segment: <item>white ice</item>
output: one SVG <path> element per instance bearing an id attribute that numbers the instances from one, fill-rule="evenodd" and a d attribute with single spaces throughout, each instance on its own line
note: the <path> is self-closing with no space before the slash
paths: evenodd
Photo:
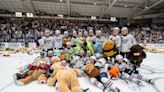
<path id="1" fill-rule="evenodd" d="M 56 92 L 54 87 L 50 87 L 45 84 L 40 85 L 35 81 L 25 86 L 18 86 L 14 84 L 13 78 L 13 74 L 17 72 L 18 72 L 18 68 L 22 65 L 29 63 L 31 63 L 33 60 L 37 55 L 30 55 L 19 53 L 21 54 L 15 54 L 10 56 L 12 57 L 2 57 L 4 56 L 0 55 L 0 92 Z M 149 78 L 155 79 L 155 85 L 151 85 L 145 82 L 143 82 L 144 86 L 138 86 L 135 84 L 130 82 L 128 83 L 122 80 L 113 80 L 115 85 L 117 85 L 121 90 L 121 92 L 164 92 L 164 54 L 154 53 L 147 53 L 147 57 L 143 62 L 141 66 L 140 71 L 143 75 Z M 80 84 L 83 89 L 88 88 L 90 89 L 90 92 L 102 92 L 102 90 L 96 87 L 91 84 L 90 83 L 87 78 L 79 78 Z"/>

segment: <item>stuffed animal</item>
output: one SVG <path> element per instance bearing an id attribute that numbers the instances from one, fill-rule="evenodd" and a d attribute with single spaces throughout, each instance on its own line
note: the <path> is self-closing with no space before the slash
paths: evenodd
<path id="1" fill-rule="evenodd" d="M 133 45 L 130 49 L 130 51 L 128 55 L 127 54 L 127 59 L 129 59 L 130 63 L 132 63 L 135 67 L 139 67 L 142 62 L 145 57 L 146 59 L 146 54 L 143 50 L 144 48 L 137 44 L 135 45 Z"/>
<path id="2" fill-rule="evenodd" d="M 81 37 L 80 36 L 78 41 L 76 41 L 76 47 L 73 49 L 75 49 L 75 53 L 78 54 L 80 53 L 80 51 L 85 49 L 84 43 L 84 39 Z"/>
<path id="3" fill-rule="evenodd" d="M 112 66 L 114 67 L 108 67 L 108 72 L 112 79 L 113 78 L 118 78 L 119 74 L 119 70 L 117 66 Z"/>
<path id="4" fill-rule="evenodd" d="M 56 50 L 55 48 L 54 55 L 56 56 L 60 56 L 61 54 L 61 50 L 57 48 Z"/>
<path id="5" fill-rule="evenodd" d="M 72 56 L 74 56 L 75 52 L 74 48 L 72 47 L 72 43 L 71 42 L 67 42 L 66 44 L 66 48 L 64 50 L 64 54 L 67 60 L 67 61 L 71 61 L 72 60 Z"/>
<path id="6" fill-rule="evenodd" d="M 83 60 L 82 62 L 80 56 L 73 56 L 73 58 L 70 62 L 72 68 L 75 68 L 82 69 L 84 65 L 84 64 Z"/>
<path id="7" fill-rule="evenodd" d="M 28 65 L 28 69 L 27 72 L 22 73 L 24 74 L 19 74 L 20 75 L 18 76 L 17 76 L 18 74 L 17 73 L 16 76 L 13 78 L 15 79 L 15 83 L 18 85 L 24 85 L 28 84 L 33 81 L 36 80 L 38 80 L 38 83 L 42 83 L 40 84 L 46 83 L 47 79 L 46 76 L 46 72 L 49 68 L 50 67 L 48 63 L 49 63 L 46 58 L 42 57 L 37 57 L 34 61 L 33 63 Z"/>
<path id="8" fill-rule="evenodd" d="M 61 62 L 61 59 L 57 56 L 53 56 L 51 59 L 51 63 L 53 64 L 57 62 Z"/>
<path id="9" fill-rule="evenodd" d="M 16 79 L 16 84 L 19 85 L 24 85 L 28 84 L 33 81 L 36 80 L 40 79 L 39 80 L 38 82 L 40 83 L 40 81 L 44 81 L 45 83 L 46 79 L 44 73 L 45 75 L 46 71 L 42 69 L 39 69 L 38 67 L 34 70 L 32 70 L 28 72 L 28 76 L 24 78 L 17 80 Z"/>
<path id="10" fill-rule="evenodd" d="M 87 46 L 86 47 L 91 53 L 91 55 L 94 55 L 94 46 L 92 42 L 90 37 L 87 37 L 86 40 Z"/>
<path id="11" fill-rule="evenodd" d="M 49 50 L 47 54 L 48 57 L 52 57 L 54 53 L 53 50 Z"/>
<path id="12" fill-rule="evenodd" d="M 84 72 L 90 77 L 90 78 L 99 76 L 100 72 L 101 71 L 97 68 L 93 66 L 95 65 L 91 64 L 86 64 Z"/>
<path id="13" fill-rule="evenodd" d="M 54 70 L 50 78 L 48 78 L 47 82 L 49 86 L 54 86 L 57 81 L 59 92 L 82 92 L 82 88 L 81 90 L 80 86 L 76 73 L 72 70 L 68 70 L 66 69 L 62 66 L 58 64 L 54 64 L 51 66 L 51 70 L 52 69 Z"/>
<path id="14" fill-rule="evenodd" d="M 116 47 L 115 43 L 111 40 L 105 40 L 102 46 L 103 51 L 104 55 L 106 55 L 108 57 L 112 57 L 118 54 L 118 49 Z"/>
<path id="15" fill-rule="evenodd" d="M 64 51 L 62 51 L 60 56 L 59 56 L 61 60 L 62 62 L 62 60 L 66 60 L 66 57 Z"/>
<path id="16" fill-rule="evenodd" d="M 6 50 L 3 54 L 3 56 L 8 57 L 10 56 L 10 53 L 7 51 Z"/>

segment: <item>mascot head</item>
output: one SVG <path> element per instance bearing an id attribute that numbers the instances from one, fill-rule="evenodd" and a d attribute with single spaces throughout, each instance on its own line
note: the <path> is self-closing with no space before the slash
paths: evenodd
<path id="1" fill-rule="evenodd" d="M 115 43 L 111 40 L 108 40 L 104 41 L 104 42 L 102 46 L 102 49 L 104 53 L 104 55 L 109 56 L 107 57 L 112 57 L 116 55 L 117 55 L 118 51 L 115 47 L 116 47 Z"/>
<path id="2" fill-rule="evenodd" d="M 105 52 L 106 51 L 113 49 L 115 45 L 113 41 L 111 40 L 108 40 L 104 41 L 104 42 L 102 46 L 102 48 Z"/>
<path id="3" fill-rule="evenodd" d="M 140 56 L 143 52 L 144 47 L 143 49 L 143 47 L 137 44 L 135 45 L 133 45 L 130 49 L 130 50 L 134 57 L 135 56 Z"/>

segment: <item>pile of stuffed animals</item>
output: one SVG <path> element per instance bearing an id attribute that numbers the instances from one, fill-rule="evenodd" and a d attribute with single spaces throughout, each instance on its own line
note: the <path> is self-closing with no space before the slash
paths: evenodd
<path id="1" fill-rule="evenodd" d="M 12 55 L 10 54 L 21 53 L 26 53 L 30 55 L 37 54 L 41 51 L 41 50 L 33 48 L 27 47 L 18 47 L 16 48 L 1 48 L 0 52 L 3 56 L 8 57 Z"/>
<path id="2" fill-rule="evenodd" d="M 143 59 L 147 57 L 143 49 L 140 45 L 135 45 L 131 47 L 130 52 L 126 57 L 121 56 L 113 41 L 112 40 L 108 40 L 104 41 L 101 45 L 97 44 L 97 46 L 93 46 L 93 44 L 90 39 L 91 38 L 87 38 L 85 42 L 84 42 L 82 38 L 81 40 L 77 41 L 75 46 L 73 46 L 71 42 L 66 42 L 66 47 L 64 48 L 57 49 L 46 51 L 42 51 L 40 52 L 40 56 L 36 58 L 32 64 L 26 65 L 23 67 L 21 67 L 18 73 L 14 74 L 15 83 L 18 85 L 26 85 L 32 82 L 33 81 L 38 81 L 39 84 L 43 84 L 47 83 L 49 87 L 50 86 L 53 86 L 58 88 L 59 92 L 82 92 L 86 91 L 81 88 L 78 79 L 78 77 L 87 77 L 90 82 L 97 87 L 101 89 L 105 92 L 120 92 L 120 88 L 119 88 L 111 81 L 114 79 L 121 79 L 131 81 L 139 85 L 139 86 L 143 86 L 142 81 L 153 84 L 154 83 L 152 79 L 149 79 L 141 75 L 137 69 L 140 65 L 141 64 Z M 101 51 L 97 50 L 101 47 Z"/>

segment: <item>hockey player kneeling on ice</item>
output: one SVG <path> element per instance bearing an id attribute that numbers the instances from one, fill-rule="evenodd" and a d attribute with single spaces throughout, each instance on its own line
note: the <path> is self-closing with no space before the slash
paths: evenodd
<path id="1" fill-rule="evenodd" d="M 38 80 L 38 83 L 41 84 L 46 83 L 47 79 L 47 75 L 46 74 L 48 70 L 49 72 L 50 63 L 49 59 L 46 59 L 44 53 L 41 53 L 41 56 L 37 57 L 32 64 L 28 65 L 28 67 L 22 74 L 20 73 L 16 73 L 14 76 L 15 83 L 18 85 L 25 85 L 35 80 Z"/>
<path id="2" fill-rule="evenodd" d="M 107 74 L 107 70 L 106 67 L 104 67 L 106 63 L 105 59 L 103 58 L 99 59 L 95 64 L 95 66 L 92 64 L 87 64 L 85 68 L 85 72 L 88 76 L 90 78 L 90 82 L 94 85 L 104 90 L 104 92 L 120 92 L 120 89 L 115 86 L 112 81 L 112 80 L 109 79 Z"/>
<path id="3" fill-rule="evenodd" d="M 139 69 L 141 62 L 142 64 L 143 59 L 146 58 L 146 54 L 143 50 L 144 48 L 137 44 L 135 45 L 134 45 L 130 48 L 130 52 L 127 56 L 128 60 L 129 58 L 130 63 L 133 68 L 131 72 L 130 73 L 132 76 L 144 81 L 148 82 L 149 83 L 154 84 L 153 80 L 151 79 L 144 78 L 144 77 L 140 75 L 137 69 L 138 67 Z"/>
<path id="4" fill-rule="evenodd" d="M 152 79 L 149 79 L 139 74 L 139 71 L 137 70 L 136 69 L 133 64 L 132 65 L 129 61 L 125 61 L 128 60 L 124 58 L 123 60 L 123 57 L 121 55 L 117 55 L 119 56 L 116 56 L 116 60 L 114 65 L 118 67 L 120 71 L 120 78 L 131 81 L 138 84 L 138 85 L 142 85 L 142 82 L 140 81 L 145 81 L 152 84 L 154 83 Z"/>

